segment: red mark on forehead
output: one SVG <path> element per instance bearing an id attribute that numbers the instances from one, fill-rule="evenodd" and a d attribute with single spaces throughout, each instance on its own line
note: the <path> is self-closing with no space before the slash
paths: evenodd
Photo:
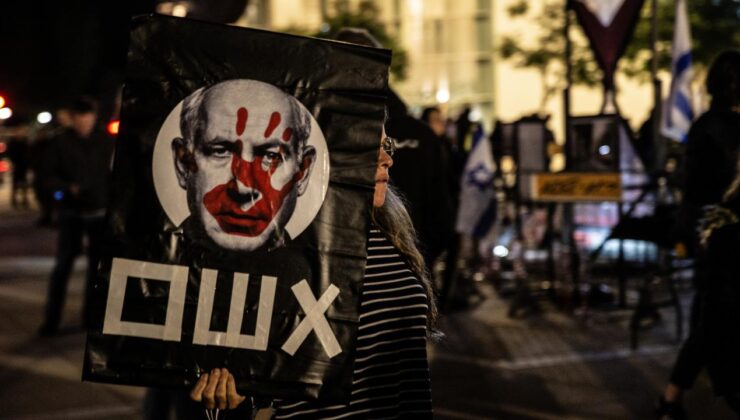
<path id="1" fill-rule="evenodd" d="M 288 142 L 292 136 L 293 130 L 289 127 L 285 129 L 283 133 L 282 138 L 283 141 Z"/>
<path id="2" fill-rule="evenodd" d="M 246 108 L 242 107 L 237 110 L 237 115 L 236 132 L 237 136 L 241 136 L 245 129 L 248 118 L 248 112 Z"/>
<path id="3" fill-rule="evenodd" d="M 265 139 L 266 138 L 271 137 L 276 127 L 280 124 L 281 120 L 281 116 L 279 112 L 273 112 L 271 115 L 270 120 L 264 134 Z"/>

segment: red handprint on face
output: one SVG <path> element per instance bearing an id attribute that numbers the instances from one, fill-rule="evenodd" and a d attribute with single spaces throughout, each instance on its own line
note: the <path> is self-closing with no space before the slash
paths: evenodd
<path id="1" fill-rule="evenodd" d="M 275 129 L 280 123 L 282 118 L 280 112 L 273 112 L 271 115 L 270 120 L 266 129 L 264 133 L 264 137 L 267 138 L 271 137 Z M 290 140 L 293 131 L 291 127 L 286 127 L 283 132 L 281 139 L 286 142 Z"/>
<path id="2" fill-rule="evenodd" d="M 248 119 L 248 111 L 246 108 L 242 107 L 237 110 L 237 114 L 236 133 L 237 137 L 241 136 L 245 130 Z"/>
<path id="3" fill-rule="evenodd" d="M 225 232 L 236 235 L 253 237 L 262 233 L 279 212 L 286 198 L 294 188 L 297 181 L 301 179 L 306 169 L 303 165 L 297 165 L 297 170 L 280 189 L 274 189 L 271 180 L 281 162 L 277 160 L 265 160 L 265 156 L 255 153 L 251 162 L 243 158 L 244 143 L 239 137 L 243 135 L 247 126 L 249 111 L 243 107 L 237 110 L 236 134 L 237 138 L 232 153 L 231 169 L 232 179 L 226 183 L 217 186 L 203 196 L 204 206 Z M 264 133 L 265 139 L 269 139 L 282 120 L 280 113 L 273 112 Z M 294 130 L 286 126 L 280 139 L 288 143 Z M 289 145 L 280 145 L 280 156 L 286 156 L 285 149 Z"/>

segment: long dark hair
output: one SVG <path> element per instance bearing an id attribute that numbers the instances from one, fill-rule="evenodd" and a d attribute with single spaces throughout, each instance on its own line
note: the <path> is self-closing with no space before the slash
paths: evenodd
<path id="1" fill-rule="evenodd" d="M 429 273 L 423 258 L 418 248 L 418 242 L 417 235 L 406 208 L 405 202 L 401 197 L 392 187 L 388 186 L 384 203 L 380 208 L 373 208 L 372 217 L 374 222 L 386 235 L 392 243 L 407 261 L 413 271 L 419 278 L 424 288 L 428 303 L 428 315 L 427 319 L 428 333 L 436 335 L 436 323 L 438 316 L 436 301 Z"/>

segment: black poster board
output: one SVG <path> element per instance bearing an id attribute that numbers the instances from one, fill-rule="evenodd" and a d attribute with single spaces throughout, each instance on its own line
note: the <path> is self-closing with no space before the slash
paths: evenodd
<path id="1" fill-rule="evenodd" d="M 191 387 L 201 372 L 224 366 L 236 377 L 239 391 L 254 396 L 343 399 L 348 397 L 358 319 L 358 302 L 366 257 L 366 238 L 385 103 L 390 51 L 342 43 L 154 15 L 133 19 L 120 129 L 113 168 L 113 192 L 108 213 L 109 240 L 94 289 L 93 310 L 95 316 L 87 340 L 83 379 L 111 383 L 166 387 Z"/>

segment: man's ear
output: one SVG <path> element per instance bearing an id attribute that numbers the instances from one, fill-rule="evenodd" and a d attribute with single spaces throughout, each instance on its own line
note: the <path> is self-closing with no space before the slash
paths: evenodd
<path id="1" fill-rule="evenodd" d="M 197 170 L 192 152 L 188 148 L 184 139 L 178 137 L 173 140 L 171 145 L 174 165 L 179 184 L 183 189 L 187 189 L 187 181 L 191 173 Z"/>
<path id="2" fill-rule="evenodd" d="M 304 147 L 302 160 L 300 164 L 300 169 L 298 174 L 299 178 L 296 184 L 297 191 L 299 196 L 303 194 L 305 191 L 307 189 L 311 172 L 316 160 L 316 151 L 314 147 L 308 145 Z"/>

